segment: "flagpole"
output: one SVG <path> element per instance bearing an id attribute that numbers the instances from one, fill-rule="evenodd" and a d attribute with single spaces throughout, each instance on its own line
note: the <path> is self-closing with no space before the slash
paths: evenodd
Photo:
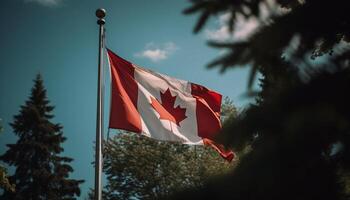
<path id="1" fill-rule="evenodd" d="M 105 22 L 104 18 L 106 14 L 105 10 L 100 8 L 96 10 L 96 17 L 98 18 L 97 23 L 99 26 L 99 45 L 98 68 L 98 79 L 97 102 L 97 112 L 96 129 L 96 133 L 95 156 L 95 200 L 102 200 L 102 177 L 101 179 L 102 173 L 102 147 L 103 113 L 103 93 L 102 89 L 103 81 L 103 44 L 104 26 Z"/>

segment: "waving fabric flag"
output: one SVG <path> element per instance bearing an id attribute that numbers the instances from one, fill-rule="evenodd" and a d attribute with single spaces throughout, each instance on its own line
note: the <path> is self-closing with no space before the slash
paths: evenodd
<path id="1" fill-rule="evenodd" d="M 220 130 L 221 126 L 220 121 L 221 95 L 216 92 L 199 85 L 182 80 L 177 79 L 161 74 L 142 68 L 123 59 L 115 54 L 111 51 L 107 50 L 110 63 L 112 82 L 112 97 L 109 127 L 113 128 L 126 130 L 138 133 L 155 139 L 169 141 L 178 141 L 185 144 L 204 145 L 209 145 L 215 148 L 219 152 L 221 156 L 230 161 L 233 159 L 234 155 L 232 151 L 225 150 L 222 145 L 214 143 L 213 140 L 216 135 Z"/>

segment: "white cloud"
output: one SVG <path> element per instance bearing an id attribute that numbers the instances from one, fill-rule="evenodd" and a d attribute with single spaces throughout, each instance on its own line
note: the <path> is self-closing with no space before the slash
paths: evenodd
<path id="1" fill-rule="evenodd" d="M 238 16 L 237 19 L 234 29 L 233 38 L 237 40 L 244 40 L 246 39 L 254 33 L 259 26 L 259 24 L 258 20 L 254 18 L 244 19 L 244 17 L 242 16 Z"/>
<path id="2" fill-rule="evenodd" d="M 280 8 L 276 3 L 275 0 L 268 0 L 263 3 L 261 3 L 259 7 L 260 11 L 260 18 L 258 19 L 254 17 L 246 18 L 241 15 L 237 15 L 236 18 L 235 24 L 233 28 L 233 32 L 229 32 L 228 22 L 231 16 L 231 13 L 225 13 L 219 16 L 218 20 L 216 22 L 217 27 L 213 29 L 206 29 L 204 33 L 207 39 L 221 42 L 226 41 L 239 41 L 246 40 L 263 24 L 270 23 L 269 18 L 274 15 L 282 15 L 288 12 L 288 10 Z"/>
<path id="3" fill-rule="evenodd" d="M 223 42 L 221 41 L 233 41 L 244 40 L 248 38 L 259 26 L 259 23 L 257 19 L 253 18 L 246 19 L 242 16 L 237 16 L 236 21 L 233 32 L 230 32 L 229 29 L 228 25 L 228 21 L 230 17 L 230 13 L 226 13 L 222 15 L 221 15 L 218 20 L 218 28 L 214 29 L 209 29 L 205 30 L 205 35 L 207 39 Z"/>
<path id="4" fill-rule="evenodd" d="M 228 40 L 232 38 L 232 34 L 230 33 L 227 25 L 223 25 L 216 29 L 209 29 L 205 30 L 206 38 L 211 40 L 220 41 L 224 41 Z"/>
<path id="5" fill-rule="evenodd" d="M 160 45 L 156 45 L 156 44 L 152 42 L 147 44 L 146 43 L 145 49 L 141 52 L 135 54 L 136 57 L 146 58 L 151 60 L 153 62 L 159 62 L 159 61 L 167 59 L 170 55 L 174 53 L 178 48 L 173 42 L 168 42 Z"/>
<path id="6" fill-rule="evenodd" d="M 230 18 L 231 14 L 230 13 L 227 13 L 220 15 L 217 22 L 218 26 L 218 28 L 214 29 L 209 29 L 205 30 L 206 37 L 209 39 L 217 41 L 224 41 L 232 39 L 233 36 L 231 32 L 230 34 L 229 28 L 227 25 L 227 23 Z"/>
<path id="7" fill-rule="evenodd" d="M 39 4 L 45 6 L 51 7 L 59 5 L 62 1 L 63 0 L 25 0 L 25 2 L 30 2 Z"/>

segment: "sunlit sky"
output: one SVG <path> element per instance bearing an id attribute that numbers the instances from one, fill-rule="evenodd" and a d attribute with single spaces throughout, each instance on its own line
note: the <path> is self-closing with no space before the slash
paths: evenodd
<path id="1" fill-rule="evenodd" d="M 0 153 L 3 154 L 7 149 L 5 144 L 14 143 L 16 139 L 9 124 L 13 119 L 13 115 L 18 114 L 20 106 L 24 104 L 30 93 L 36 73 L 42 73 L 49 100 L 55 106 L 53 122 L 62 124 L 64 135 L 68 139 L 63 145 L 65 150 L 63 154 L 74 159 L 71 164 L 75 170 L 71 177 L 85 180 L 81 187 L 82 191 L 81 199 L 87 196 L 88 189 L 93 187 L 94 179 L 94 170 L 91 163 L 94 158 L 93 144 L 95 137 L 97 75 L 98 27 L 96 23 L 95 10 L 100 7 L 107 9 L 106 26 L 106 43 L 109 48 L 121 56 L 138 65 L 181 79 L 204 85 L 219 92 L 233 100 L 236 106 L 242 107 L 251 101 L 243 96 L 247 86 L 248 69 L 242 68 L 228 71 L 224 74 L 220 74 L 218 69 L 205 69 L 208 63 L 222 54 L 222 51 L 208 47 L 206 43 L 208 39 L 219 39 L 228 36 L 222 21 L 224 17 L 213 19 L 202 33 L 194 35 L 192 30 L 198 16 L 186 16 L 182 14 L 182 10 L 190 5 L 186 0 L 150 0 L 146 1 L 128 0 L 97 0 L 2 0 L 0 8 L 1 27 L 0 32 L 0 91 L 1 95 L 0 104 L 0 117 L 5 131 L 0 135 Z M 105 117 L 108 116 L 109 92 L 108 78 L 106 84 L 106 98 Z M 244 29 L 239 33 L 244 35 Z M 107 76 L 107 66 L 105 70 Z"/>

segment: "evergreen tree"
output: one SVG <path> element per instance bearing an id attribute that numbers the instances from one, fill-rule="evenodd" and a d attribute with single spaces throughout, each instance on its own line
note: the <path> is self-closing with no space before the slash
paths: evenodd
<path id="1" fill-rule="evenodd" d="M 7 173 L 6 168 L 4 168 L 1 164 L 0 167 L 0 188 L 2 188 L 9 191 L 14 192 L 15 190 L 15 185 L 14 185 L 9 182 Z M 3 128 L 1 122 L 0 125 L 0 134 L 3 130 Z M 0 118 L 0 122 L 2 121 Z"/>
<path id="2" fill-rule="evenodd" d="M 16 185 L 16 192 L 14 193 L 5 191 L 1 198 L 2 199 L 31 200 L 47 200 L 76 199 L 75 197 L 80 195 L 79 185 L 84 181 L 80 180 L 69 179 L 69 173 L 73 172 L 73 168 L 69 164 L 73 159 L 59 155 L 65 150 L 60 146 L 66 139 L 63 135 L 61 125 L 53 123 L 49 120 L 53 118 L 52 112 L 54 107 L 49 105 L 49 101 L 46 95 L 46 91 L 43 85 L 43 81 L 40 74 L 36 78 L 29 99 L 21 109 L 19 114 L 14 116 L 14 122 L 10 124 L 18 138 L 16 144 L 8 144 L 9 149 L 0 157 L 0 160 L 16 168 L 14 175 L 10 176 L 10 181 Z"/>
<path id="3" fill-rule="evenodd" d="M 226 49 L 227 53 L 210 64 L 209 67 L 220 67 L 223 71 L 229 68 L 240 66 L 251 66 L 251 76 L 248 82 L 250 87 L 257 71 L 262 74 L 261 89 L 257 96 L 257 103 L 251 106 L 235 120 L 225 127 L 218 141 L 224 142 L 238 151 L 249 145 L 251 150 L 240 162 L 233 172 L 226 177 L 209 181 L 206 185 L 174 196 L 173 199 L 249 199 L 292 200 L 329 199 L 336 200 L 349 199 L 350 195 L 350 108 L 348 91 L 350 91 L 350 53 L 349 42 L 350 34 L 349 1 L 335 0 L 278 0 L 274 1 L 252 0 L 235 1 L 227 0 L 192 0 L 193 4 L 185 13 L 200 13 L 200 17 L 194 31 L 199 31 L 210 17 L 219 14 L 230 13 L 230 19 L 226 22 L 233 32 L 240 15 L 247 19 L 252 18 L 262 21 L 259 29 L 244 41 L 209 42 L 212 46 Z M 271 15 L 266 19 L 262 19 L 262 6 L 271 2 L 285 12 L 279 14 Z"/>

